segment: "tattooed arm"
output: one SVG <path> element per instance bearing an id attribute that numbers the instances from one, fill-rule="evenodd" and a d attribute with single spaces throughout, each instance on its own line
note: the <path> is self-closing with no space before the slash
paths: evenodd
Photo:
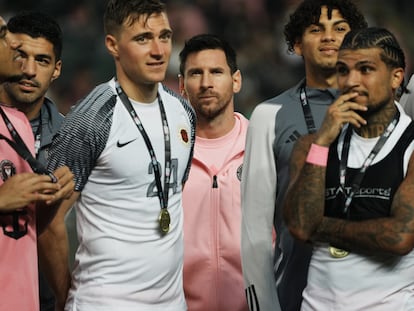
<path id="1" fill-rule="evenodd" d="M 352 101 L 357 94 L 353 93 L 349 93 L 340 96 L 328 109 L 321 127 L 316 134 L 308 135 L 301 138 L 296 144 L 292 154 L 290 166 L 290 182 L 283 209 L 285 221 L 292 235 L 297 238 L 304 241 L 310 241 L 323 219 L 325 200 L 325 180 L 326 166 L 321 166 L 308 163 L 305 161 L 312 142 L 320 146 L 329 147 L 339 135 L 344 124 L 348 123 L 357 128 L 367 123 L 356 111 L 365 111 L 367 108 Z"/>
<path id="2" fill-rule="evenodd" d="M 325 177 L 326 167 L 314 165 L 305 162 L 310 146 L 314 139 L 314 135 L 308 135 L 299 139 L 296 144 L 292 153 L 290 167 L 290 172 L 291 180 L 284 203 L 284 215 L 285 221 L 292 235 L 297 238 L 304 241 L 309 241 L 311 237 L 321 222 L 324 214 L 325 190 Z"/>
<path id="3" fill-rule="evenodd" d="M 349 221 L 324 217 L 318 229 L 311 239 L 330 243 L 336 246 L 352 251 L 386 253 L 397 255 L 404 255 L 410 252 L 414 246 L 414 153 L 410 159 L 407 175 L 395 194 L 392 204 L 390 217 L 357 222 L 353 222 Z"/>

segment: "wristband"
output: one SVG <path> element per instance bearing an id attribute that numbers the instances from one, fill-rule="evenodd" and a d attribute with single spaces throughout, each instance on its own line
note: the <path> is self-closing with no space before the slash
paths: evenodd
<path id="1" fill-rule="evenodd" d="M 325 167 L 327 166 L 328 157 L 329 149 L 330 148 L 322 146 L 315 144 L 311 144 L 311 146 L 306 159 L 306 162 L 315 165 Z"/>

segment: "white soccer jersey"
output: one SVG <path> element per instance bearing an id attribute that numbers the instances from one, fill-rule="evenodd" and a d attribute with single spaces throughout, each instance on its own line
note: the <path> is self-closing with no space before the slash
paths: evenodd
<path id="1" fill-rule="evenodd" d="M 142 310 L 186 310 L 182 286 L 182 270 L 183 244 L 182 229 L 183 221 L 181 200 L 182 182 L 187 178 L 189 161 L 194 140 L 194 114 L 187 104 L 168 92 L 160 85 L 159 90 L 165 109 L 170 130 L 172 169 L 170 184 L 168 210 L 171 217 L 170 232 L 164 236 L 160 234 L 158 220 L 160 209 L 153 169 L 146 144 L 128 112 L 116 94 L 113 80 L 109 83 L 99 87 L 77 107 L 67 120 L 56 142 L 56 147 L 51 154 L 53 165 L 66 164 L 73 169 L 77 178 L 76 189 L 82 193 L 76 204 L 78 238 L 80 245 L 76 255 L 72 286 L 65 310 L 115 310 L 119 311 Z M 161 168 L 163 185 L 164 177 L 164 138 L 158 101 L 151 104 L 132 103 L 150 139 Z M 80 143 L 72 143 L 72 148 L 68 150 L 68 142 L 80 139 Z M 70 131 L 81 128 L 75 135 L 70 136 Z M 65 151 L 70 153 L 62 158 Z M 96 144 L 88 148 L 87 144 Z"/>

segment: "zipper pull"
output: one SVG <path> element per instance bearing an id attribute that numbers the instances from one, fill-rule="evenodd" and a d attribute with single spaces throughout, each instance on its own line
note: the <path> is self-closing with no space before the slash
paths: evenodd
<path id="1" fill-rule="evenodd" d="M 213 178 L 213 183 L 212 188 L 218 188 L 217 175 L 214 175 Z"/>

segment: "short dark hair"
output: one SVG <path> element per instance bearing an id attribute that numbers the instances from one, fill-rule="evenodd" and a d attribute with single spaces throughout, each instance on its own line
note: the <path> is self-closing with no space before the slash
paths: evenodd
<path id="1" fill-rule="evenodd" d="M 331 18 L 332 14 L 332 10 L 337 9 L 348 23 L 351 29 L 359 29 L 366 28 L 368 25 L 362 13 L 358 9 L 353 2 L 346 0 L 304 0 L 294 12 L 290 16 L 288 23 L 285 25 L 284 30 L 285 40 L 288 46 L 288 52 L 294 52 L 294 45 L 302 36 L 306 28 L 313 24 L 318 23 L 321 13 L 321 8 L 325 5 L 328 9 L 328 18 Z"/>
<path id="2" fill-rule="evenodd" d="M 166 8 L 165 4 L 157 0 L 109 0 L 107 4 L 106 9 L 104 15 L 104 29 L 106 34 L 116 34 L 125 21 L 129 18 L 131 18 L 130 22 L 131 26 L 140 16 L 145 15 L 148 17 L 153 14 L 158 14 L 166 12 Z"/>
<path id="3" fill-rule="evenodd" d="M 52 43 L 56 61 L 60 60 L 61 58 L 63 44 L 62 41 L 62 31 L 58 23 L 50 16 L 44 13 L 31 11 L 26 11 L 13 16 L 8 22 L 7 27 L 11 33 L 26 34 L 33 38 L 43 38 Z"/>
<path id="4" fill-rule="evenodd" d="M 185 68 L 185 64 L 189 54 L 209 49 L 215 49 L 222 50 L 225 54 L 227 63 L 230 68 L 232 74 L 238 70 L 236 52 L 228 42 L 218 36 L 211 34 L 200 34 L 193 37 L 186 41 L 184 46 L 182 50 L 179 55 L 180 61 L 180 74 L 184 75 Z"/>

